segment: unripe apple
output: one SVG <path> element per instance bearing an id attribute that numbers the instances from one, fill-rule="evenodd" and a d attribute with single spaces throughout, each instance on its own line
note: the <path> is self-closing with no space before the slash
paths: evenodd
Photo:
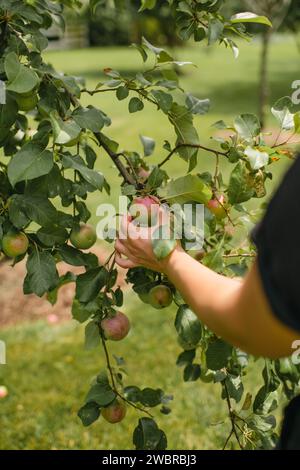
<path id="1" fill-rule="evenodd" d="M 1 399 L 5 398 L 8 394 L 8 391 L 6 387 L 4 386 L 0 386 L 0 399 Z"/>
<path id="2" fill-rule="evenodd" d="M 23 95 L 16 95 L 16 100 L 20 111 L 29 111 L 35 108 L 39 100 L 39 99 L 37 94 L 32 94 L 27 96 Z"/>
<path id="3" fill-rule="evenodd" d="M 172 303 L 173 297 L 172 293 L 169 287 L 164 285 L 157 285 L 150 290 L 149 295 L 149 302 L 151 306 L 157 309 L 161 309 L 167 307 Z"/>
<path id="4" fill-rule="evenodd" d="M 28 237 L 22 232 L 12 232 L 4 235 L 2 241 L 2 249 L 5 255 L 12 258 L 22 255 L 26 253 L 29 245 Z"/>
<path id="5" fill-rule="evenodd" d="M 200 375 L 201 380 L 205 383 L 210 383 L 214 381 L 215 376 L 215 372 L 211 370 L 202 370 L 201 373 L 201 377 Z"/>
<path id="6" fill-rule="evenodd" d="M 70 236 L 70 240 L 72 244 L 75 248 L 82 249 L 88 249 L 94 245 L 97 239 L 97 235 L 95 229 L 91 225 L 87 224 L 80 224 L 80 226 L 81 227 L 72 229 Z"/>
<path id="7" fill-rule="evenodd" d="M 208 209 L 214 214 L 216 218 L 220 220 L 225 218 L 227 216 L 226 207 L 226 202 L 225 197 L 224 195 L 220 195 L 216 197 L 215 197 L 208 202 L 207 205 Z"/>
<path id="8" fill-rule="evenodd" d="M 130 214 L 140 225 L 145 227 L 148 226 L 152 226 L 156 224 L 158 215 L 160 202 L 158 198 L 154 196 L 150 195 L 133 199 L 132 204 L 129 210 Z"/>
<path id="9" fill-rule="evenodd" d="M 130 330 L 130 323 L 128 317 L 122 312 L 118 311 L 115 316 L 110 318 L 106 318 L 101 321 L 101 327 L 104 333 L 105 338 L 109 340 L 115 341 L 119 341 L 126 337 Z"/>
<path id="10" fill-rule="evenodd" d="M 127 410 L 126 405 L 122 399 L 122 401 L 117 399 L 116 400 L 106 407 L 101 410 L 101 413 L 104 419 L 108 422 L 112 424 L 115 424 L 120 422 L 124 419 Z"/>

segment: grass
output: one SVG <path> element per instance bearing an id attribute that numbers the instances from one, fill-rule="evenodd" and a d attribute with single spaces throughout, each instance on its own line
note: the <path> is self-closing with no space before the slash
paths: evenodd
<path id="1" fill-rule="evenodd" d="M 75 414 L 82 403 L 90 381 L 104 364 L 100 351 L 86 352 L 82 346 L 83 328 L 72 322 L 51 326 L 43 322 L 25 324 L 2 330 L 0 336 L 7 344 L 8 365 L 0 367 L 0 383 L 8 386 L 9 396 L 0 402 L 1 437 L 0 449 L 124 449 L 132 447 L 130 435 L 137 421 L 136 413 L 130 409 L 126 421 L 115 427 L 99 422 L 87 429 L 82 427 Z M 226 415 L 225 405 L 221 399 L 219 387 L 200 383 L 183 383 L 181 376 L 182 371 L 174 366 L 179 349 L 173 325 L 174 312 L 172 308 L 162 312 L 147 308 L 130 291 L 126 300 L 125 310 L 131 318 L 133 326 L 132 332 L 126 341 L 113 345 L 113 352 L 127 359 L 129 375 L 125 384 L 136 384 L 140 386 L 161 387 L 168 393 L 174 394 L 173 412 L 168 416 L 159 416 L 159 423 L 169 436 L 169 449 L 212 449 L 221 448 L 229 432 L 229 423 L 220 424 Z M 196 124 L 204 143 L 208 142 L 211 124 L 220 119 L 230 122 L 235 115 L 244 112 L 255 112 L 257 100 L 257 78 L 259 59 L 259 43 L 255 42 L 250 45 L 241 45 L 241 57 L 236 62 L 229 52 L 221 48 L 208 49 L 195 47 L 189 47 L 175 51 L 179 60 L 192 60 L 198 67 L 187 67 L 182 78 L 183 87 L 202 98 L 208 97 L 213 101 L 210 115 L 197 119 Z M 99 106 L 112 117 L 113 125 L 107 133 L 127 149 L 141 149 L 138 134 L 149 135 L 158 141 L 154 158 L 149 158 L 150 164 L 162 156 L 161 145 L 166 138 L 173 140 L 173 134 L 164 116 L 146 104 L 144 113 L 128 114 L 126 103 L 113 100 L 111 94 L 100 94 L 93 97 L 85 97 L 85 102 Z M 142 69 L 140 57 L 134 49 L 106 48 L 47 53 L 46 58 L 60 70 L 85 77 L 90 88 L 103 78 L 102 71 L 105 66 L 132 73 Z M 299 60 L 294 42 L 287 37 L 273 43 L 270 60 L 271 96 L 272 102 L 284 95 L 291 95 L 291 83 L 298 78 L 296 65 Z M 118 194 L 118 176 L 105 155 L 100 153 L 97 165 L 106 175 L 113 189 L 110 201 L 116 203 Z M 248 379 L 248 386 L 252 392 L 258 387 L 260 368 L 259 363 L 252 371 Z M 171 175 L 176 175 L 185 170 L 185 165 L 175 157 L 167 166 Z M 94 223 L 96 206 L 101 202 L 108 201 L 108 196 L 93 194 L 89 201 Z M 200 153 L 198 169 L 204 171 L 212 167 L 212 157 Z M 275 172 L 275 184 L 287 163 L 283 161 L 277 164 Z M 275 124 L 270 120 L 270 127 Z"/>

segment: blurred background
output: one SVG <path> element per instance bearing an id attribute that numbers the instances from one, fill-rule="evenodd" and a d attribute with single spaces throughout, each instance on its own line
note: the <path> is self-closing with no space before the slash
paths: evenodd
<path id="1" fill-rule="evenodd" d="M 292 82 L 300 79 L 300 4 L 298 0 L 227 1 L 226 14 L 232 14 L 245 10 L 267 15 L 274 24 L 272 31 L 253 26 L 254 38 L 251 43 L 240 42 L 240 56 L 236 61 L 230 51 L 222 47 L 209 47 L 205 45 L 179 41 L 175 34 L 175 27 L 165 1 L 159 1 L 156 9 L 138 14 L 139 0 L 131 0 L 124 12 L 116 12 L 112 6 L 98 8 L 96 15 L 91 16 L 86 6 L 77 14 L 65 11 L 66 30 L 64 34 L 55 26 L 48 31 L 49 47 L 45 54 L 45 60 L 53 64 L 59 71 L 84 77 L 90 90 L 104 77 L 102 70 L 107 67 L 131 74 L 144 68 L 139 53 L 127 46 L 144 36 L 152 43 L 170 48 L 178 60 L 191 61 L 198 67 L 187 67 L 182 71 L 181 80 L 183 88 L 200 98 L 211 99 L 211 110 L 209 114 L 196 120 L 201 140 L 207 144 L 213 132 L 210 125 L 221 119 L 229 124 L 237 114 L 248 112 L 257 113 L 270 133 L 276 133 L 276 123 L 270 112 L 270 106 L 282 96 L 292 96 Z M 5 341 L 7 349 L 7 365 L 0 365 L 0 418 L 1 422 L 0 449 L 131 449 L 130 435 L 139 418 L 133 410 L 128 411 L 128 418 L 116 427 L 99 421 L 89 428 L 83 428 L 76 414 L 83 401 L 91 379 L 104 365 L 101 351 L 85 351 L 83 347 L 83 327 L 71 320 L 72 286 L 65 286 L 61 291 L 57 305 L 53 307 L 45 300 L 21 294 L 25 266 L 21 263 L 14 268 L 7 264 L 0 265 L 0 340 Z M 174 395 L 173 411 L 170 415 L 158 417 L 158 422 L 169 437 L 169 449 L 221 449 L 231 425 L 225 421 L 226 410 L 219 396 L 218 386 L 201 383 L 183 383 L 181 370 L 175 366 L 176 358 L 180 350 L 173 325 L 175 309 L 170 308 L 160 312 L 142 304 L 128 286 L 124 309 L 131 319 L 133 327 L 129 337 L 123 342 L 110 347 L 113 353 L 126 359 L 128 372 L 127 385 L 134 383 L 142 387 L 162 387 L 166 393 Z M 107 133 L 128 150 L 141 150 L 139 134 L 154 138 L 157 142 L 155 155 L 149 159 L 149 165 L 161 159 L 160 150 L 165 139 L 175 140 L 165 116 L 146 104 L 143 112 L 129 115 L 126 103 L 117 101 L 111 94 L 101 93 L 92 97 L 84 96 L 83 103 L 97 105 L 111 117 L 113 124 Z M 89 201 L 93 224 L 97 224 L 96 208 L 99 203 L 108 201 L 116 204 L 118 196 L 118 175 L 108 159 L 102 156 L 97 166 L 105 174 L 113 189 L 110 197 L 93 193 Z M 247 378 L 248 389 L 254 393 L 259 386 L 260 360 Z M 283 159 L 272 166 L 275 176 L 270 189 L 275 187 L 290 162 Z M 170 175 L 175 176 L 185 171 L 185 163 L 174 159 L 168 163 Z M 198 170 L 209 170 L 212 164 L 210 156 L 199 154 Z M 99 243 L 95 250 L 101 259 L 107 257 L 112 247 Z M 125 283 L 121 272 L 120 283 Z M 228 175 L 224 168 L 224 179 Z"/>

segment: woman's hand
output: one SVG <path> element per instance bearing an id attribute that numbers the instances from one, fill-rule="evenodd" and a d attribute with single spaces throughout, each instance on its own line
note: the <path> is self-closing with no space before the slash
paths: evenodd
<path id="1" fill-rule="evenodd" d="M 124 216 L 122 220 L 120 233 L 118 238 L 115 243 L 116 255 L 116 263 L 121 267 L 127 269 L 139 266 L 142 266 L 151 270 L 165 273 L 169 260 L 173 253 L 173 252 L 166 258 L 159 261 L 154 254 L 152 246 L 152 235 L 158 226 L 153 227 L 137 228 L 135 224 L 132 221 L 130 216 Z M 179 244 L 178 244 L 174 251 L 182 250 Z M 160 216 L 160 225 L 162 220 Z"/>

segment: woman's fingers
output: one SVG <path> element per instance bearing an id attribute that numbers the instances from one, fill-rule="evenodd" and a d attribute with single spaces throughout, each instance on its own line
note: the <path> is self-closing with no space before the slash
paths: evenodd
<path id="1" fill-rule="evenodd" d="M 121 268 L 128 269 L 133 268 L 139 266 L 139 264 L 132 261 L 128 259 L 123 259 L 119 253 L 116 253 L 115 262 L 116 260 L 117 265 L 121 267 Z"/>
<path id="2" fill-rule="evenodd" d="M 126 247 L 121 241 L 120 239 L 117 239 L 115 243 L 115 248 L 118 253 L 123 255 L 129 258 L 130 258 L 130 253 L 128 249 Z"/>

